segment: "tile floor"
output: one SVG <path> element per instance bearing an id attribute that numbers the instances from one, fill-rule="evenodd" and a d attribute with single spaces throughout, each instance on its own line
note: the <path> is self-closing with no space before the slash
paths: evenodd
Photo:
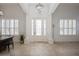
<path id="1" fill-rule="evenodd" d="M 14 49 L 11 48 L 10 52 L 7 51 L 7 50 L 1 53 L 0 52 L 0 56 L 79 56 L 79 42 L 69 43 L 59 43 L 51 44 L 44 42 L 32 42 L 34 43 L 27 44 L 23 44 L 15 43 L 14 45 Z"/>

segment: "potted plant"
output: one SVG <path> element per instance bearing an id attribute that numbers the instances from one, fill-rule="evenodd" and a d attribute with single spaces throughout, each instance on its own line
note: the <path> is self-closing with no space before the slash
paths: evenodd
<path id="1" fill-rule="evenodd" d="M 20 43 L 23 44 L 24 44 L 24 35 L 20 35 Z"/>

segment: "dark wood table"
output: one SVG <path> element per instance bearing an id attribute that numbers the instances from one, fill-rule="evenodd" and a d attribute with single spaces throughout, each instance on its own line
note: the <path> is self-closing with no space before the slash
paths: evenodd
<path id="1" fill-rule="evenodd" d="M 1 36 L 0 39 L 0 50 L 7 48 L 8 48 L 8 51 L 10 51 L 10 46 L 11 44 L 14 49 L 13 37 L 14 36 Z"/>

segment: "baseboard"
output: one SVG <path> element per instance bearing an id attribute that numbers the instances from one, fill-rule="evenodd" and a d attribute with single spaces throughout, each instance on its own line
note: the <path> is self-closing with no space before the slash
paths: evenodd
<path id="1" fill-rule="evenodd" d="M 79 41 L 54 41 L 54 43 L 79 43 Z"/>

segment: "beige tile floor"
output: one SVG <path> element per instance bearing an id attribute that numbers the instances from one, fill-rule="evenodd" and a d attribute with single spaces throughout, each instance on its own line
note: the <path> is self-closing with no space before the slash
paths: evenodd
<path id="1" fill-rule="evenodd" d="M 34 43 L 27 44 L 23 44 L 15 43 L 15 46 L 13 50 L 12 47 L 9 53 L 7 50 L 1 53 L 0 54 L 2 56 L 78 56 L 79 54 L 79 43 L 78 42 L 74 43 L 76 42 L 72 43 L 59 43 L 51 44 L 44 42 L 32 42 Z"/>

